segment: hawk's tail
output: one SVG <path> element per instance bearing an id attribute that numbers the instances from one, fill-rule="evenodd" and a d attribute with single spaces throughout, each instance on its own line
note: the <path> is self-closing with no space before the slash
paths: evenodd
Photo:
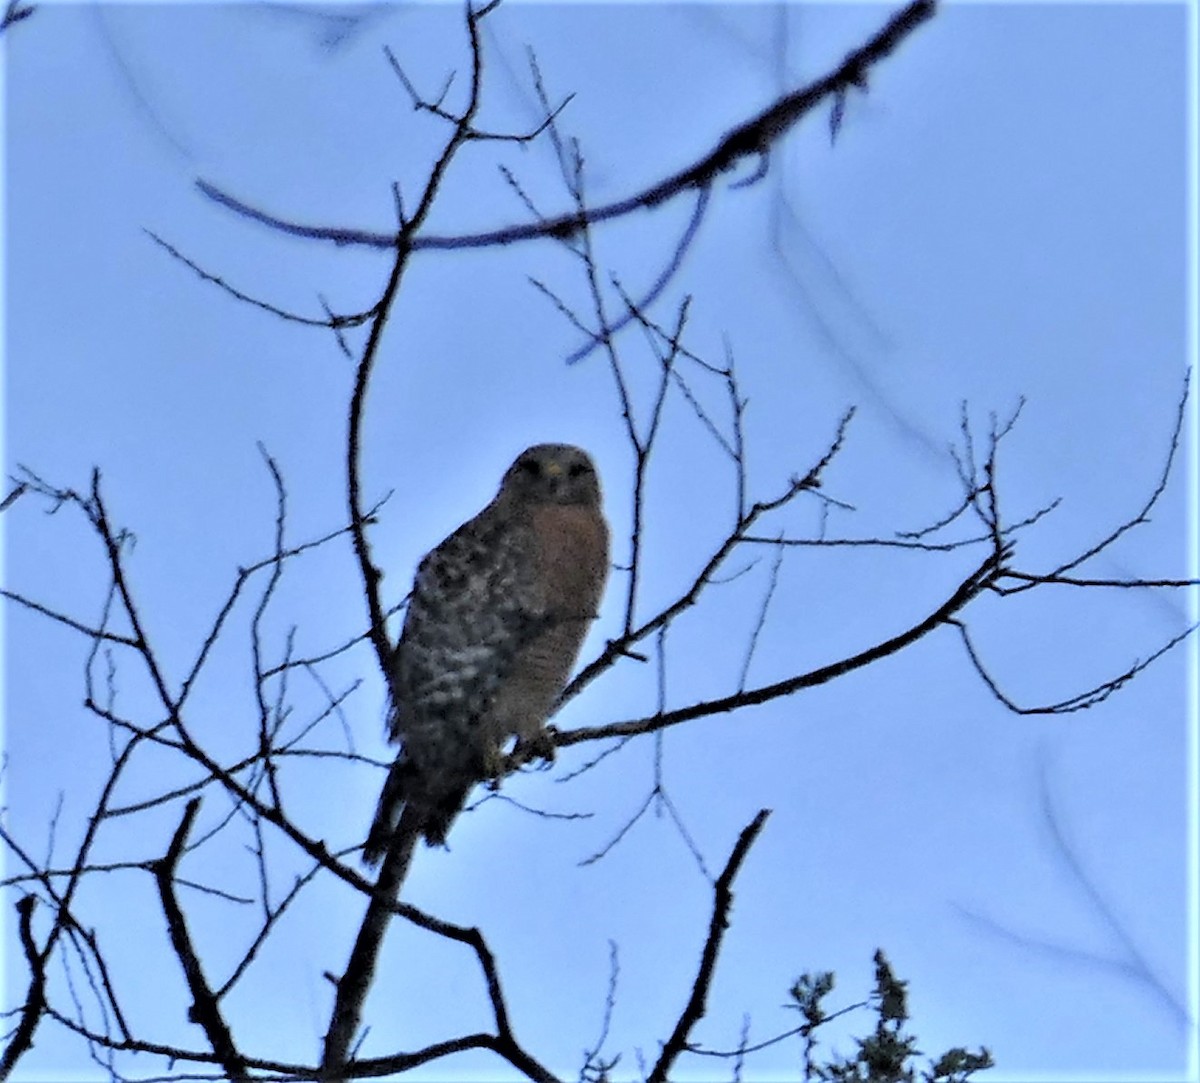
<path id="1" fill-rule="evenodd" d="M 452 792 L 441 792 L 435 795 L 422 795 L 423 786 L 414 778 L 414 766 L 401 754 L 391 768 L 384 785 L 369 835 L 363 849 L 363 860 L 369 866 L 377 866 L 396 839 L 411 837 L 412 841 L 404 844 L 410 846 L 422 834 L 430 845 L 441 845 L 453 821 L 466 803 L 473 781 L 453 787 Z"/>
<path id="2" fill-rule="evenodd" d="M 403 812 L 409 811 L 410 824 L 404 826 L 419 828 L 419 824 L 411 824 L 413 818 L 411 806 L 406 809 L 405 794 L 409 784 L 410 766 L 401 756 L 397 758 L 389 772 L 382 791 L 368 838 L 363 848 L 363 860 L 369 866 L 377 866 L 387 851 L 400 826 Z"/>

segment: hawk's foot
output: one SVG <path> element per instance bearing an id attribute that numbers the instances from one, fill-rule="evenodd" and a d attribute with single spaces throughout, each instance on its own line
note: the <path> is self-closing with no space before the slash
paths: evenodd
<path id="1" fill-rule="evenodd" d="M 519 764 L 541 759 L 540 769 L 547 769 L 554 763 L 556 756 L 556 746 L 554 738 L 557 731 L 551 726 L 546 726 L 530 737 L 519 737 L 513 750 L 511 758 L 514 762 Z"/>

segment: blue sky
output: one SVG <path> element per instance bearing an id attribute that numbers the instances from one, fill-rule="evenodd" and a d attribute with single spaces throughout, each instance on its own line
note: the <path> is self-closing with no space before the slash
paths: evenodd
<path id="1" fill-rule="evenodd" d="M 964 401 L 978 433 L 1026 401 L 998 465 L 1002 499 L 1015 520 L 1061 495 L 1063 504 L 1019 542 L 1022 567 L 1052 567 L 1135 514 L 1158 479 L 1195 342 L 1194 9 L 1182 4 L 960 4 L 950 4 L 873 72 L 832 146 L 824 111 L 787 136 L 759 184 L 734 188 L 753 162 L 722 179 L 686 263 L 653 312 L 664 323 L 690 294 L 689 348 L 716 364 L 732 349 L 745 396 L 751 495 L 767 498 L 822 456 L 846 407 L 859 410 L 823 491 L 858 510 L 829 515 L 833 536 L 886 536 L 936 521 L 959 497 L 951 447 Z M 151 242 L 150 229 L 238 289 L 311 316 L 370 305 L 387 274 L 387 256 L 274 235 L 202 197 L 197 177 L 288 220 L 387 231 L 394 181 L 414 193 L 442 130 L 414 112 L 381 53 L 386 44 L 430 94 L 465 60 L 460 8 L 447 4 L 329 9 L 280 5 L 48 5 L 5 39 L 5 458 L 79 489 L 99 465 L 113 518 L 138 536 L 129 564 L 151 633 L 169 671 L 183 671 L 239 568 L 271 552 L 275 499 L 256 444 L 266 445 L 288 480 L 290 539 L 316 537 L 345 521 L 343 433 L 352 368 L 329 333 L 284 323 L 213 288 Z M 836 970 L 835 1006 L 865 994 L 878 945 L 907 980 L 921 1049 L 987 1044 L 998 1059 L 991 1080 L 1197 1079 L 1195 646 L 1174 651 L 1097 708 L 1067 716 L 1015 716 L 988 695 L 947 628 L 899 655 L 800 697 L 670 730 L 660 749 L 667 789 L 711 871 L 760 806 L 775 810 L 739 879 L 732 923 L 698 1042 L 732 1048 L 748 1013 L 754 1041 L 792 1025 L 780 1003 L 801 970 Z M 669 817 L 645 816 L 600 863 L 579 865 L 620 830 L 652 785 L 656 742 L 644 737 L 569 784 L 555 783 L 598 749 L 569 749 L 554 770 L 512 778 L 503 792 L 531 805 L 591 818 L 550 822 L 493 801 L 458 822 L 446 851 L 422 851 L 405 889 L 413 904 L 485 931 L 500 962 L 518 1035 L 543 1062 L 571 1077 L 599 1029 L 614 940 L 621 963 L 610 1048 L 632 1076 L 639 1047 L 651 1060 L 684 1001 L 708 920 L 712 892 Z M 585 303 L 577 263 L 549 241 L 479 252 L 419 254 L 391 318 L 367 409 L 363 472 L 369 500 L 394 491 L 371 535 L 390 603 L 402 599 L 419 556 L 485 503 L 517 450 L 545 439 L 583 444 L 599 463 L 618 564 L 627 559 L 631 458 L 603 357 L 565 364 L 581 340 L 528 279 Z M 534 47 L 552 99 L 575 93 L 562 125 L 582 142 L 591 200 L 614 200 L 681 167 L 782 91 L 822 74 L 886 21 L 887 7 L 510 4 L 487 20 L 487 128 L 536 124 L 525 46 Z M 5 614 L 6 825 L 40 855 L 60 790 L 59 854 L 75 846 L 109 761 L 105 730 L 82 709 L 85 641 L 11 606 Z M 982 554 L 798 548 L 787 553 L 748 677 L 755 685 L 826 664 L 893 634 L 937 606 Z M 1081 592 L 1064 587 L 975 603 L 966 616 L 989 668 L 1019 703 L 1055 701 L 1116 675 L 1195 620 L 1195 601 L 1173 592 Z M 361 905 L 346 887 L 319 877 L 227 1009 L 249 1053 L 312 1058 Z M 644 615 L 679 591 L 729 524 L 730 472 L 704 428 L 675 396 L 649 482 Z M 471 958 L 396 922 L 371 1002 L 365 1054 L 383 1054 L 487 1026 L 486 1002 Z M 104 877 L 82 896 L 145 1036 L 199 1046 L 147 873 Z M 747 555 L 670 634 L 665 695 L 673 707 L 735 688 L 772 565 L 768 548 Z M 93 621 L 105 600 L 99 552 L 76 514 L 49 517 L 27 496 L 5 514 L 5 585 Z M 495 166 L 506 163 L 547 211 L 567 208 L 548 148 L 480 145 L 462 156 L 429 222 L 432 233 L 468 232 L 525 219 Z M 362 630 L 366 617 L 349 547 L 339 543 L 294 562 L 270 624 L 276 655 L 293 623 L 298 654 L 319 654 Z M 1151 518 L 1088 567 L 1094 577 L 1195 576 L 1195 399 L 1174 479 Z M 324 762 L 289 767 L 284 792 L 304 829 L 339 846 L 365 835 L 382 773 Z M 193 728 L 230 760 L 254 741 L 245 606 L 193 705 Z M 651 286 L 689 217 L 683 202 L 596 231 L 597 258 L 637 296 Z M 654 668 L 628 661 L 564 709 L 560 728 L 638 717 L 655 708 Z M 321 668 L 331 688 L 364 681 L 344 710 L 357 751 L 382 758 L 383 687 L 364 648 Z M 254 926 L 250 910 L 194 893 L 183 900 L 215 973 L 223 973 Z M 189 877 L 252 892 L 254 867 L 234 835 L 188 855 Z M 180 811 L 117 822 L 97 859 L 158 857 Z M 20 1079 L 93 1078 L 85 1049 L 47 1026 Z M 149 757 L 122 797 L 132 803 L 189 776 L 165 757 Z M 800 1051 L 788 1042 L 748 1062 L 747 1079 L 794 1075 Z M 122 709 L 153 717 L 146 679 L 125 662 L 117 678 Z M 619 631 L 623 580 L 617 572 L 584 658 Z M 633 331 L 621 343 L 643 405 L 655 363 Z M 812 537 L 821 524 L 815 500 L 773 519 L 772 531 Z M 493 1059 L 431 1065 L 422 1078 L 495 1078 Z M 9 908 L 7 900 L 6 1008 L 25 986 Z M 279 886 L 305 865 L 277 836 L 268 840 Z M 297 720 L 320 710 L 321 692 L 298 675 L 292 686 Z M 229 804 L 208 792 L 200 826 L 216 824 Z M 723 418 L 723 389 L 697 380 L 705 404 Z M 712 1065 L 692 1058 L 677 1077 L 709 1078 Z M 346 747 L 341 726 L 328 721 L 325 747 Z"/>

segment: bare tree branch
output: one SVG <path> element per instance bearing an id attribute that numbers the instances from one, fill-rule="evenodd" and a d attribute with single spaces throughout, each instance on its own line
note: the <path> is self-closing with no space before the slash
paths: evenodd
<path id="1" fill-rule="evenodd" d="M 45 958 L 38 948 L 32 932 L 32 915 L 37 903 L 37 896 L 27 893 L 15 904 L 19 920 L 18 929 L 22 950 L 30 971 L 30 981 L 24 1002 L 20 1009 L 20 1022 L 0 1061 L 0 1079 L 7 1079 L 19 1059 L 32 1047 L 34 1034 L 46 1008 L 46 993 Z"/>
<path id="2" fill-rule="evenodd" d="M 20 0 L 8 0 L 0 27 L 0 34 L 4 33 L 14 25 L 36 12 L 36 7 L 32 5 L 22 6 Z"/>
<path id="3" fill-rule="evenodd" d="M 774 498 L 754 503 L 738 520 L 731 531 L 716 548 L 687 588 L 654 616 L 609 643 L 596 659 L 584 666 L 560 696 L 560 704 L 567 702 L 621 658 L 629 654 L 631 647 L 668 624 L 694 605 L 719 568 L 747 535 L 756 522 L 764 515 L 789 503 L 802 493 L 819 489 L 822 474 L 842 447 L 854 410 L 850 409 L 841 417 L 835 437 L 820 460 L 803 475 L 793 477 L 780 495 Z"/>
<path id="4" fill-rule="evenodd" d="M 132 638 L 89 626 L 67 615 L 56 611 L 34 600 L 5 588 L 0 588 L 1 596 L 84 635 L 90 639 L 103 641 L 129 647 L 137 647 L 137 641 Z"/>
<path id="5" fill-rule="evenodd" d="M 378 304 L 366 347 L 358 366 L 351 404 L 347 445 L 349 506 L 352 536 L 362 578 L 371 624 L 371 638 L 380 668 L 390 688 L 393 680 L 392 649 L 385 625 L 385 613 L 379 594 L 380 574 L 371 559 L 360 508 L 360 432 L 367 390 L 384 323 L 398 290 L 415 238 L 431 209 L 446 172 L 458 151 L 472 136 L 474 119 L 481 104 L 483 60 L 478 24 L 495 7 L 494 3 L 475 9 L 467 8 L 466 25 L 473 65 L 467 105 L 452 118 L 453 128 L 426 182 L 414 214 L 400 223 L 392 272 Z M 334 1079 L 344 1071 L 357 1030 L 385 931 L 419 837 L 415 830 L 403 831 L 403 825 L 387 854 L 345 972 L 338 981 L 335 1003 L 325 1041 L 322 1069 Z M 477 933 L 471 942 L 485 970 L 496 1016 L 498 1040 L 506 1046 L 505 1058 L 521 1060 L 527 1073 L 538 1065 L 519 1048 L 512 1036 L 493 963 L 482 938 Z"/>
<path id="6" fill-rule="evenodd" d="M 1072 558 L 1060 564 L 1046 574 L 1045 578 L 1052 581 L 1067 572 L 1083 564 L 1107 549 L 1126 533 L 1136 527 L 1150 522 L 1149 514 L 1167 488 L 1178 452 L 1187 415 L 1191 368 L 1184 375 L 1181 393 L 1177 401 L 1174 423 L 1160 475 L 1148 498 L 1135 514 L 1121 523 L 1097 542 Z M 1028 583 L 1013 589 L 1019 591 L 1032 588 L 1037 583 Z M 1178 585 L 1192 585 L 1190 582 Z"/>
<path id="7" fill-rule="evenodd" d="M 472 55 L 472 80 L 469 101 L 435 163 L 427 180 L 416 210 L 411 218 L 402 218 L 392 243 L 396 252 L 389 277 L 374 311 L 367 342 L 357 367 L 350 407 L 347 446 L 348 497 L 352 538 L 362 577 L 370 621 L 370 635 L 381 671 L 390 679 L 392 647 L 387 634 L 385 612 L 379 594 L 381 574 L 371 558 L 362 511 L 360 471 L 362 421 L 368 387 L 386 320 L 399 289 L 416 236 L 431 210 L 449 165 L 460 148 L 467 142 L 472 122 L 480 104 L 482 69 L 482 57 L 477 24 L 491 8 L 487 7 L 476 12 L 468 9 L 466 20 Z"/>
<path id="8" fill-rule="evenodd" d="M 202 280 L 218 287 L 236 300 L 258 308 L 285 321 L 312 327 L 328 328 L 338 332 L 348 328 L 360 326 L 376 315 L 375 309 L 349 315 L 336 315 L 326 312 L 325 318 L 319 319 L 292 312 L 252 296 L 233 286 L 222 277 L 206 270 L 176 247 L 149 229 L 144 232 L 170 256 L 190 269 Z"/>
<path id="9" fill-rule="evenodd" d="M 1010 711 L 1022 715 L 1066 714 L 1091 708 L 1107 699 L 1154 662 L 1186 640 L 1199 628 L 1200 624 L 1192 624 L 1160 646 L 1145 658 L 1136 660 L 1123 672 L 1088 689 L 1055 702 L 1023 707 L 1002 690 L 999 684 L 986 669 L 971 639 L 966 625 L 959 620 L 948 620 L 958 631 L 968 657 L 977 674 L 994 697 Z"/>
<path id="10" fill-rule="evenodd" d="M 231 1080 L 248 1080 L 248 1068 L 221 1013 L 218 1000 L 207 981 L 174 889 L 175 874 L 188 835 L 200 806 L 200 798 L 193 798 L 187 805 L 165 856 L 154 864 L 153 869 L 173 949 L 182 967 L 193 1003 L 188 1017 L 201 1026 L 219 1063 Z"/>
<path id="11" fill-rule="evenodd" d="M 690 1032 L 705 1014 L 707 997 L 724 934 L 729 922 L 729 912 L 733 902 L 732 885 L 746 856 L 770 814 L 770 810 L 762 809 L 741 833 L 727 862 L 714 887 L 714 900 L 708 935 L 702 953 L 699 968 L 688 1000 L 648 1077 L 648 1083 L 666 1083 L 673 1065 L 681 1053 L 688 1049 Z"/>
<path id="12" fill-rule="evenodd" d="M 897 652 L 943 624 L 953 623 L 950 619 L 981 593 L 991 588 L 1000 571 L 1000 556 L 990 555 L 970 576 L 963 580 L 953 594 L 927 617 L 899 634 L 838 662 L 767 685 L 634 720 L 568 730 L 554 730 L 551 736 L 555 747 L 566 747 L 585 741 L 650 733 L 697 718 L 732 711 L 762 703 L 825 683 Z"/>
<path id="13" fill-rule="evenodd" d="M 358 1033 L 365 1001 L 372 984 L 382 942 L 392 914 L 392 903 L 397 898 L 420 836 L 415 830 L 403 831 L 404 823 L 396 831 L 397 841 L 387 852 L 345 970 L 337 980 L 335 1002 L 324 1043 L 323 1068 L 333 1078 L 338 1078 L 346 1069 L 352 1045 Z"/>
<path id="14" fill-rule="evenodd" d="M 243 216 L 287 234 L 346 245 L 399 249 L 403 252 L 488 247 L 536 239 L 566 237 L 584 227 L 623 217 L 637 210 L 653 208 L 686 191 L 707 187 L 747 156 L 764 156 L 798 121 L 827 98 L 845 94 L 851 88 L 865 88 L 869 69 L 887 56 L 936 12 L 935 0 L 913 0 L 897 13 L 862 47 L 849 53 L 838 67 L 825 76 L 781 98 L 755 116 L 727 132 L 706 155 L 662 181 L 624 199 L 588 211 L 584 219 L 577 211 L 539 222 L 467 235 L 414 237 L 361 230 L 303 225 L 279 218 L 247 204 L 205 180 L 196 180 L 196 186 L 206 197 Z"/>

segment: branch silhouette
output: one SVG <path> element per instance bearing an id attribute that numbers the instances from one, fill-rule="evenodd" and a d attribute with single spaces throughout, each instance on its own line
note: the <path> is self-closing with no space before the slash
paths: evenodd
<path id="1" fill-rule="evenodd" d="M 688 1048 L 689 1034 L 705 1013 L 707 997 L 725 932 L 729 924 L 729 913 L 733 903 L 732 886 L 749 851 L 768 819 L 771 811 L 762 809 L 740 834 L 738 840 L 714 886 L 714 900 L 711 919 L 698 970 L 687 1002 L 648 1077 L 649 1083 L 665 1083 L 676 1060 Z"/>
<path id="2" fill-rule="evenodd" d="M 475 234 L 414 236 L 335 227 L 313 226 L 287 221 L 244 202 L 209 181 L 198 179 L 195 186 L 209 199 L 242 216 L 290 236 L 379 249 L 456 250 L 498 246 L 539 239 L 569 237 L 585 226 L 593 226 L 658 206 L 687 191 L 707 188 L 746 157 L 764 156 L 799 121 L 829 97 L 841 102 L 852 89 L 865 89 L 870 68 L 890 55 L 902 42 L 936 13 L 935 0 L 915 0 L 894 14 L 880 30 L 860 48 L 850 52 L 832 72 L 780 98 L 753 117 L 727 131 L 704 156 L 670 176 L 623 199 L 580 213 L 576 211 L 535 223 L 505 227 Z"/>

